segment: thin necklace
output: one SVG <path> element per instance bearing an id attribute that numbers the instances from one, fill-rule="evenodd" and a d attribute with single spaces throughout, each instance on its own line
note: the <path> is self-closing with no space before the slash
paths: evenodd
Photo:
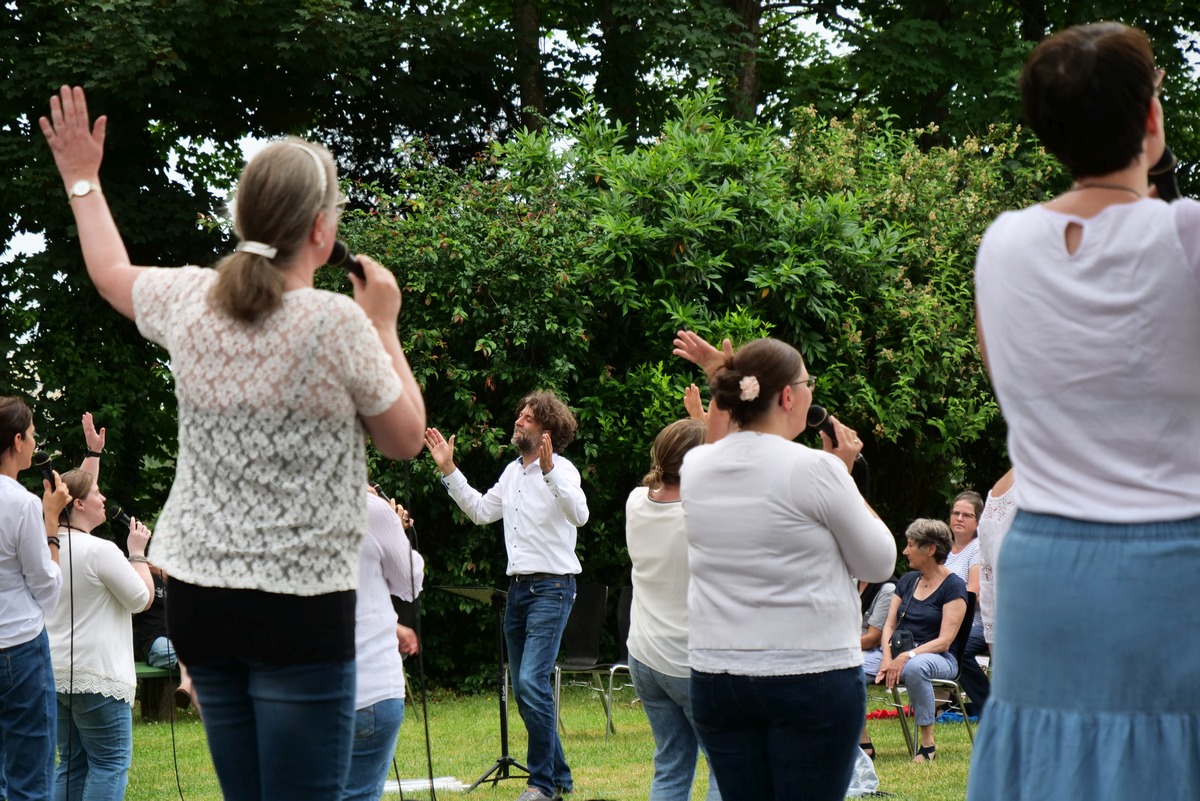
<path id="1" fill-rule="evenodd" d="M 1070 191 L 1093 189 L 1119 190 L 1129 192 L 1133 194 L 1139 199 L 1143 197 L 1142 193 L 1131 187 L 1117 184 L 1099 183 L 1090 183 L 1086 184 L 1075 184 Z"/>

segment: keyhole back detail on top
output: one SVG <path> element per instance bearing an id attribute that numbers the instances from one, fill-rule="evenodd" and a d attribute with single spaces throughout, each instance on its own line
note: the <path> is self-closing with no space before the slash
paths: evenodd
<path id="1" fill-rule="evenodd" d="M 1083 228 L 1081 224 L 1072 220 L 1067 225 L 1064 232 L 1064 242 L 1068 254 L 1073 255 L 1077 252 L 1081 244 L 1083 233 Z"/>

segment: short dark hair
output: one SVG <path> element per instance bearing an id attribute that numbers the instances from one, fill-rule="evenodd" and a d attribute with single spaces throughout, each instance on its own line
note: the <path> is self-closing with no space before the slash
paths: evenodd
<path id="1" fill-rule="evenodd" d="M 561 453 L 574 440 L 577 429 L 577 420 L 567 405 L 551 391 L 543 390 L 526 395 L 519 403 L 516 410 L 518 415 L 528 406 L 533 416 L 540 426 L 550 433 L 553 450 L 557 453 Z"/>
<path id="2" fill-rule="evenodd" d="M 919 548 L 929 545 L 935 546 L 934 560 L 938 565 L 944 564 L 953 547 L 953 536 L 949 527 L 944 521 L 924 518 L 920 518 L 913 521 L 905 531 L 906 538 Z"/>
<path id="3" fill-rule="evenodd" d="M 13 448 L 15 437 L 19 434 L 24 436 L 33 421 L 32 413 L 27 404 L 19 398 L 12 396 L 0 396 L 0 455 Z"/>
<path id="4" fill-rule="evenodd" d="M 765 415 L 775 401 L 775 396 L 800 375 L 804 366 L 802 356 L 793 346 L 773 338 L 763 338 L 749 343 L 736 351 L 715 374 L 710 381 L 710 393 L 719 408 L 728 411 L 734 422 L 743 427 Z M 749 399 L 743 399 L 748 389 L 743 387 L 743 381 L 752 378 L 757 382 Z"/>
<path id="5" fill-rule="evenodd" d="M 1045 146 L 1075 177 L 1102 175 L 1127 167 L 1143 149 L 1146 116 L 1154 94 L 1156 73 L 1150 41 L 1142 30 L 1113 22 L 1102 22 L 1068 28 L 1040 42 L 1027 59 L 1019 81 L 1024 119 Z"/>

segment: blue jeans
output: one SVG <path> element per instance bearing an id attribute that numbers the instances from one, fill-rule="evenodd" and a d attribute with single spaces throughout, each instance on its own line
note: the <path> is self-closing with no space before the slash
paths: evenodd
<path id="1" fill-rule="evenodd" d="M 387 699 L 356 711 L 353 747 L 348 780 L 340 801 L 380 801 L 388 770 L 395 755 L 397 738 L 404 716 L 404 699 Z"/>
<path id="2" fill-rule="evenodd" d="M 918 726 L 932 725 L 935 721 L 935 698 L 930 679 L 955 679 L 958 673 L 957 661 L 948 653 L 920 654 L 907 661 L 899 677 L 907 690 L 915 721 Z"/>
<path id="3" fill-rule="evenodd" d="M 843 801 L 851 779 L 866 706 L 861 668 L 856 667 L 822 673 L 780 676 L 746 676 L 692 672 L 691 697 L 695 722 L 724 798 L 767 800 L 795 799 L 800 794 L 809 801 Z"/>
<path id="4" fill-rule="evenodd" d="M 132 755 L 132 706 L 125 701 L 96 693 L 59 693 L 57 697 L 58 709 L 57 737 L 60 759 L 55 775 L 55 801 L 123 801 Z"/>
<path id="5" fill-rule="evenodd" d="M 52 795 L 55 754 L 56 707 L 54 682 L 47 634 L 44 630 L 30 641 L 0 651 L 0 750 L 3 754 L 3 772 L 7 787 L 7 798 L 13 801 L 43 801 Z"/>
<path id="6" fill-rule="evenodd" d="M 224 657 L 188 667 L 203 713 L 202 720 L 225 801 L 329 801 L 340 797 L 348 775 L 354 723 L 355 661 L 302 664 L 278 664 Z"/>
<path id="7" fill-rule="evenodd" d="M 154 640 L 147 654 L 146 663 L 153 667 L 173 669 L 177 666 L 177 657 L 171 641 L 164 635 Z"/>
<path id="8" fill-rule="evenodd" d="M 689 801 L 693 785 L 699 743 L 693 719 L 690 697 L 690 679 L 665 675 L 642 663 L 631 655 L 628 659 L 629 668 L 635 690 L 648 717 L 656 747 L 654 757 L 655 771 L 650 791 L 649 801 Z M 707 801 L 720 801 L 721 795 L 710 765 Z"/>
<path id="9" fill-rule="evenodd" d="M 990 681 L 975 657 L 990 654 L 984 635 L 982 623 L 977 621 L 973 626 L 963 653 L 963 661 L 959 677 L 959 683 L 970 699 L 966 706 L 968 716 L 980 716 L 990 694 Z"/>
<path id="10" fill-rule="evenodd" d="M 573 781 L 558 735 L 551 678 L 561 642 L 561 636 L 575 599 L 576 583 L 573 576 L 561 578 L 511 582 L 505 611 L 504 628 L 514 695 L 528 734 L 527 765 L 530 772 L 529 784 L 554 797 L 558 788 L 573 790 Z"/>

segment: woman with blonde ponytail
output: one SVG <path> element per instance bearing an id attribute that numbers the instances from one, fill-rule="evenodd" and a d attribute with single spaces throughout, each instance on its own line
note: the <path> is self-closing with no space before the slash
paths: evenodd
<path id="1" fill-rule="evenodd" d="M 401 298 L 394 274 L 369 257 L 359 255 L 366 281 L 351 275 L 354 298 L 313 289 L 313 274 L 328 261 L 336 236 L 340 207 L 335 162 L 323 147 L 294 137 L 273 143 L 251 160 L 239 179 L 233 212 L 238 244 L 216 269 L 133 267 L 99 184 L 106 118 L 89 119 L 83 89 L 63 86 L 40 123 L 68 193 L 89 275 L 103 298 L 169 352 L 178 401 L 179 445 L 175 483 L 157 524 L 155 562 L 171 576 L 167 623 L 180 659 L 189 666 L 225 799 L 326 799 L 339 797 L 349 765 L 354 716 L 354 613 L 358 556 L 366 526 L 364 437 L 389 458 L 412 458 L 420 452 L 425 425 L 424 402 L 400 344 L 397 327 Z"/>

